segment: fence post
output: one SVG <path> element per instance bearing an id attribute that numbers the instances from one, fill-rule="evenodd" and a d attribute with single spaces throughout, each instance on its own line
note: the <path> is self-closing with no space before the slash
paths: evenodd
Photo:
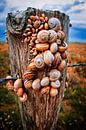
<path id="1" fill-rule="evenodd" d="M 22 79 L 23 72 L 24 73 L 27 68 L 28 64 L 30 63 L 32 58 L 30 52 L 30 48 L 28 47 L 28 43 L 24 44 L 22 42 L 22 33 L 25 27 L 27 22 L 28 16 L 33 15 L 37 15 L 39 16 L 44 13 L 48 18 L 54 17 L 58 18 L 61 22 L 62 28 L 66 35 L 66 42 L 68 39 L 68 35 L 69 21 L 69 17 L 63 13 L 61 13 L 58 11 L 54 11 L 46 10 L 46 11 L 33 8 L 28 8 L 27 10 L 21 13 L 22 12 L 16 12 L 16 15 L 12 14 L 14 13 L 9 13 L 7 19 L 7 36 L 9 48 L 9 56 L 10 60 L 11 72 L 13 76 L 19 75 Z M 64 70 L 61 75 L 62 75 L 61 80 L 62 78 L 61 86 L 59 91 L 59 95 L 51 98 L 49 94 L 45 94 L 41 96 L 38 91 L 34 92 L 32 90 L 28 90 L 28 99 L 26 102 L 22 103 L 19 101 L 19 105 L 22 121 L 24 130 L 55 130 L 58 118 L 59 111 L 63 96 L 65 84 L 66 74 L 66 66 Z M 40 74 L 38 74 L 39 77 L 43 75 L 43 73 L 47 74 L 47 70 L 46 69 L 42 71 L 40 71 Z"/>

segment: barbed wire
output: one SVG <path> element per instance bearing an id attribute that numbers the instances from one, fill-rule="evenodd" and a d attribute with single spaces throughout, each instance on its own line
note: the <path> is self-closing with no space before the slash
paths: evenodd
<path id="1" fill-rule="evenodd" d="M 67 67 L 73 67 L 82 66 L 86 66 L 86 63 L 82 63 L 70 64 L 68 62 Z"/>
<path id="2" fill-rule="evenodd" d="M 0 78 L 0 83 L 7 82 L 5 81 L 12 80 L 14 81 L 18 78 L 16 77 L 12 77 L 10 78 Z M 71 67 L 82 66 L 86 66 L 86 63 L 82 63 L 72 64 L 69 64 L 68 62 L 67 67 Z"/>

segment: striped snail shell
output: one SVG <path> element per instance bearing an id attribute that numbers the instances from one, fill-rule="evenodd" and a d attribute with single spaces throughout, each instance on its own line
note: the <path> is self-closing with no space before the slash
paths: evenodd
<path id="1" fill-rule="evenodd" d="M 55 42 L 50 45 L 50 50 L 52 53 L 56 53 L 58 49 L 58 47 L 57 42 L 56 44 Z"/>
<path id="2" fill-rule="evenodd" d="M 65 33 L 64 32 L 60 30 L 60 31 L 57 32 L 57 38 L 63 40 L 65 39 Z"/>
<path id="3" fill-rule="evenodd" d="M 25 80 L 24 82 L 24 86 L 27 90 L 28 89 L 32 87 L 32 80 Z"/>
<path id="4" fill-rule="evenodd" d="M 36 63 L 32 62 L 28 65 L 27 69 L 30 70 L 35 70 L 36 68 L 35 64 Z"/>
<path id="5" fill-rule="evenodd" d="M 56 41 L 57 39 L 57 33 L 53 30 L 49 30 L 49 38 L 48 42 L 50 42 L 51 43 Z"/>
<path id="6" fill-rule="evenodd" d="M 61 74 L 60 71 L 59 71 L 56 69 L 52 69 L 49 74 L 50 75 L 50 79 L 51 81 L 55 81 L 60 78 Z"/>
<path id="7" fill-rule="evenodd" d="M 58 51 L 56 54 L 55 52 L 54 59 L 54 66 L 57 67 L 60 63 L 62 59 L 60 53 Z"/>
<path id="8" fill-rule="evenodd" d="M 49 44 L 47 43 L 42 43 L 40 44 L 36 44 L 36 49 L 39 51 L 44 51 L 48 49 L 49 48 Z"/>
<path id="9" fill-rule="evenodd" d="M 29 71 L 24 72 L 23 76 L 23 80 L 29 80 L 33 78 L 35 74 L 36 73 L 32 73 L 34 72 L 27 70 Z"/>
<path id="10" fill-rule="evenodd" d="M 40 79 L 37 79 L 33 81 L 32 86 L 33 89 L 36 90 L 40 89 L 41 85 L 40 83 Z"/>
<path id="11" fill-rule="evenodd" d="M 44 61 L 47 65 L 51 65 L 54 60 L 54 55 L 51 53 L 52 52 L 48 50 L 44 52 Z"/>
<path id="12" fill-rule="evenodd" d="M 56 31 L 58 31 L 60 29 L 61 25 L 60 20 L 57 18 L 53 17 L 49 19 L 48 24 L 51 30 L 52 29 Z"/>
<path id="13" fill-rule="evenodd" d="M 54 88 L 59 88 L 60 86 L 60 82 L 61 81 L 57 80 L 53 82 L 51 82 L 51 86 Z"/>
<path id="14" fill-rule="evenodd" d="M 60 52 L 64 52 L 66 49 L 67 51 L 68 45 L 65 41 L 64 44 L 59 46 L 58 51 Z"/>
<path id="15" fill-rule="evenodd" d="M 39 27 L 41 23 L 40 20 L 36 20 L 34 23 L 34 25 L 32 25 L 36 28 L 40 28 Z"/>
<path id="16" fill-rule="evenodd" d="M 41 68 L 44 67 L 44 60 L 42 55 L 40 54 L 36 56 L 34 60 L 35 65 L 37 68 Z"/>
<path id="17" fill-rule="evenodd" d="M 40 92 L 42 95 L 46 93 L 48 94 L 50 90 L 50 86 L 45 86 L 47 87 L 42 88 Z"/>
<path id="18" fill-rule="evenodd" d="M 63 71 L 66 66 L 66 61 L 64 60 L 62 60 L 58 67 L 59 72 L 60 71 Z"/>
<path id="19" fill-rule="evenodd" d="M 49 85 L 49 78 L 47 77 L 43 77 L 45 78 L 42 78 L 41 82 L 41 86 L 45 86 Z"/>
<path id="20" fill-rule="evenodd" d="M 49 32 L 46 30 L 42 30 L 38 33 L 37 37 L 39 42 L 47 42 L 49 38 Z"/>

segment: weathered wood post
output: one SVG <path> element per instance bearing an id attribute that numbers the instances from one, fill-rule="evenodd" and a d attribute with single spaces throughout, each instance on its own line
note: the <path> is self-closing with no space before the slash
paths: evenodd
<path id="1" fill-rule="evenodd" d="M 68 37 L 69 19 L 69 17 L 63 13 L 61 13 L 58 11 L 51 11 L 47 10 L 45 11 L 37 9 L 32 8 L 28 8 L 26 11 L 22 12 L 17 12 L 16 14 L 10 13 L 8 14 L 7 21 L 7 36 L 9 48 L 9 53 L 11 69 L 11 72 L 13 76 L 19 75 L 22 79 L 23 74 L 27 68 L 28 64 L 30 64 L 32 58 L 33 58 L 30 52 L 30 48 L 28 46 L 29 43 L 27 42 L 24 44 L 22 41 L 22 35 L 24 30 L 27 25 L 27 21 L 29 16 L 32 15 L 36 15 L 41 16 L 39 15 L 44 14 L 49 18 L 54 17 L 58 18 L 61 22 L 61 25 L 66 35 L 66 37 L 65 41 L 67 41 Z M 28 100 L 27 101 L 22 103 L 19 100 L 19 104 L 22 121 L 24 130 L 55 130 L 58 118 L 59 111 L 60 109 L 60 105 L 62 101 L 64 91 L 66 75 L 66 65 L 65 68 L 61 73 L 61 84 L 58 95 L 54 97 L 52 97 L 48 94 L 41 95 L 39 92 L 40 91 L 34 91 L 31 89 L 28 90 L 28 93 L 26 89 L 25 91 L 27 92 L 28 96 Z M 37 71 L 37 75 L 40 79 L 44 73 L 46 75 L 48 71 L 46 67 L 42 70 Z"/>

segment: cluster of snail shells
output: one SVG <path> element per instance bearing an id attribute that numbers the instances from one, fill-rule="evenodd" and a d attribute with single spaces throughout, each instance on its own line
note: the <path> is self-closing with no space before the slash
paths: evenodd
<path id="1" fill-rule="evenodd" d="M 59 19 L 54 17 L 50 18 L 50 19 L 43 14 L 40 16 L 35 15 L 37 16 L 32 15 L 28 17 L 27 24 L 22 36 L 23 38 L 22 42 L 25 44 L 27 43 L 29 47 L 31 56 L 34 57 L 31 59 L 31 63 L 27 66 L 27 70 L 26 71 L 23 75 L 24 86 L 26 89 L 30 89 L 31 88 L 35 90 L 40 90 L 40 92 L 41 94 L 50 93 L 50 96 L 54 96 L 58 95 L 58 91 L 60 87 L 61 74 L 64 69 L 66 65 L 67 51 L 68 46 L 66 42 L 64 41 L 66 36 L 65 37 L 65 33 L 62 30 L 61 24 Z M 35 78 L 36 73 L 41 69 L 42 72 L 45 67 L 46 69 L 46 65 L 49 71 L 48 74 L 47 74 L 41 78 L 40 77 L 36 78 L 38 77 Z"/>
<path id="2" fill-rule="evenodd" d="M 6 86 L 8 90 L 14 91 L 18 96 L 21 102 L 25 102 L 27 100 L 27 96 L 26 91 L 25 93 L 23 87 L 23 83 L 22 79 L 18 78 L 20 79 L 18 79 L 14 82 L 15 81 L 11 80 L 8 81 Z M 7 76 L 6 78 L 11 78 L 11 76 Z"/>
<path id="3" fill-rule="evenodd" d="M 25 91 L 26 91 L 25 89 L 29 90 L 31 88 L 36 91 L 39 90 L 39 91 L 41 95 L 46 94 L 51 94 L 49 95 L 53 97 L 57 95 L 58 95 L 61 84 L 61 74 L 64 69 L 66 65 L 67 51 L 68 46 L 66 42 L 64 41 L 65 37 L 65 33 L 61 30 L 62 28 L 59 19 L 53 17 L 49 19 L 43 14 L 40 16 L 29 16 L 26 27 L 23 33 L 21 44 L 22 42 L 25 44 L 27 43 L 29 47 L 31 56 L 34 57 L 31 59 L 31 63 L 27 66 L 27 70 L 24 73 L 21 79 L 19 78 L 14 82 L 11 80 L 10 79 L 7 83 L 7 87 L 9 90 L 13 90 L 18 96 L 21 102 L 23 102 L 27 101 L 27 95 Z M 35 78 L 36 74 L 37 76 L 37 71 L 42 70 L 40 71 L 44 71 L 44 68 L 47 68 L 48 68 L 48 70 L 46 73 L 46 77 L 44 74 L 42 78 L 38 77 Z M 7 76 L 7 78 L 11 78 L 11 76 Z"/>

